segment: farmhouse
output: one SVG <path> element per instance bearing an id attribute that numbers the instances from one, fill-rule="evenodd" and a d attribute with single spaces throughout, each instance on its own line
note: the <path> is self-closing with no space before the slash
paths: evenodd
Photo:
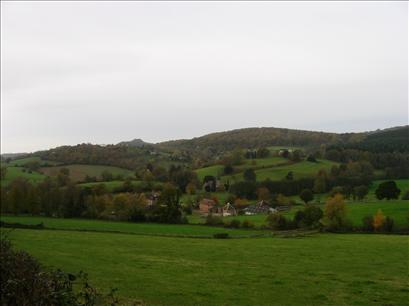
<path id="1" fill-rule="evenodd" d="M 154 193 L 147 196 L 147 204 L 148 206 L 152 206 L 156 204 L 159 197 L 160 196 L 156 193 Z"/>
<path id="2" fill-rule="evenodd" d="M 208 199 L 202 199 L 199 204 L 199 209 L 201 213 L 208 213 L 213 211 L 213 210 L 216 206 L 216 202 L 214 200 Z"/>
<path id="3" fill-rule="evenodd" d="M 266 214 L 278 211 L 275 209 L 270 207 L 268 203 L 265 201 L 263 200 L 258 203 L 250 206 L 244 209 L 244 211 L 246 215 L 265 214 Z"/>
<path id="4" fill-rule="evenodd" d="M 222 209 L 222 216 L 233 216 L 237 215 L 237 212 L 234 206 L 229 203 L 227 203 Z"/>

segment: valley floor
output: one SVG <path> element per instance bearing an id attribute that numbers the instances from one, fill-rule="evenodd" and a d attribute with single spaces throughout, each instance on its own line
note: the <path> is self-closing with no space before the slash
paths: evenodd
<path id="1" fill-rule="evenodd" d="M 118 295 L 124 298 L 142 300 L 148 305 L 320 305 L 409 305 L 408 251 L 408 236 L 398 235 L 350 234 L 317 234 L 296 238 L 281 238 L 205 239 L 151 236 L 111 233 L 56 230 L 37 230 L 19 229 L 9 232 L 9 236 L 16 248 L 26 250 L 46 265 L 61 268 L 68 272 L 86 271 L 94 285 L 107 291 L 111 287 L 118 287 Z"/>

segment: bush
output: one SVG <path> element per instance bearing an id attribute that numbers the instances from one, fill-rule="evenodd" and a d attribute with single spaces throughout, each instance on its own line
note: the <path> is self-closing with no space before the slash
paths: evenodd
<path id="1" fill-rule="evenodd" d="M 308 154 L 307 161 L 316 163 L 317 161 L 315 157 L 313 156 L 315 155 L 310 154 L 309 156 Z"/>
<path id="2" fill-rule="evenodd" d="M 249 220 L 243 220 L 242 225 L 241 224 L 242 228 L 250 229 L 248 228 L 254 228 L 255 226 L 253 222 Z"/>
<path id="3" fill-rule="evenodd" d="M 297 211 L 294 217 L 294 220 L 298 227 L 311 227 L 315 228 L 320 226 L 320 221 L 323 216 L 323 211 L 319 207 L 311 205 L 309 205 L 303 210 Z"/>
<path id="4" fill-rule="evenodd" d="M 346 230 L 349 226 L 349 225 L 346 219 L 346 207 L 342 195 L 336 194 L 335 196 L 328 199 L 325 205 L 324 209 L 324 213 L 323 224 L 326 229 L 330 231 L 339 231 Z"/>
<path id="5" fill-rule="evenodd" d="M 234 228 L 240 228 L 240 221 L 236 219 L 233 219 L 233 220 L 225 222 L 224 225 L 225 227 Z"/>
<path id="6" fill-rule="evenodd" d="M 392 232 L 394 227 L 394 220 L 392 218 L 388 217 L 387 217 L 386 218 L 383 225 L 383 230 L 386 232 Z"/>
<path id="7" fill-rule="evenodd" d="M 227 233 L 217 233 L 213 234 L 213 237 L 216 239 L 225 239 L 229 238 L 229 234 Z"/>
<path id="8" fill-rule="evenodd" d="M 379 200 L 381 200 L 385 198 L 388 200 L 392 199 L 396 199 L 398 198 L 401 191 L 397 186 L 395 181 L 387 181 L 380 184 L 379 185 L 375 192 L 376 196 Z"/>
<path id="9" fill-rule="evenodd" d="M 373 217 L 369 215 L 367 216 L 365 216 L 362 220 L 362 225 L 363 223 L 362 229 L 365 231 L 371 232 L 374 231 L 373 222 Z"/>
<path id="10" fill-rule="evenodd" d="M 403 194 L 401 198 L 403 200 L 409 200 L 409 190 L 406 190 Z"/>
<path id="11" fill-rule="evenodd" d="M 287 219 L 279 213 L 271 213 L 273 214 L 269 214 L 266 220 L 267 223 L 270 228 L 274 230 L 284 230 L 288 228 L 289 227 L 289 223 Z"/>
<path id="12" fill-rule="evenodd" d="M 90 285 L 86 274 L 81 272 L 77 275 L 68 274 L 60 270 L 44 270 L 37 260 L 27 253 L 23 251 L 14 251 L 10 242 L 3 234 L 0 241 L 0 283 L 1 305 L 54 305 L 69 306 L 118 305 L 118 301 L 113 295 L 113 290 L 109 295 L 105 296 L 97 292 L 97 290 Z"/>
<path id="13" fill-rule="evenodd" d="M 214 226 L 223 225 L 223 221 L 221 217 L 217 216 L 213 216 L 212 214 L 208 214 L 208 216 L 206 218 L 205 224 L 208 225 Z"/>
<path id="14" fill-rule="evenodd" d="M 300 194 L 301 201 L 302 199 L 306 204 L 311 201 L 312 201 L 314 197 L 312 191 L 309 189 L 304 189 Z"/>

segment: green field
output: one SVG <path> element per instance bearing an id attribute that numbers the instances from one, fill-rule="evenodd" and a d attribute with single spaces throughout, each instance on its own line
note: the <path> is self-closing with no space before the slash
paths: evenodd
<path id="1" fill-rule="evenodd" d="M 409 190 L 409 179 L 393 179 L 401 191 L 400 198 L 406 190 Z M 376 180 L 375 182 L 374 180 L 369 190 L 369 196 L 375 198 L 375 191 L 381 182 L 389 181 L 391 180 Z"/>
<path id="2" fill-rule="evenodd" d="M 396 229 L 409 228 L 409 201 L 397 200 L 386 201 L 388 200 L 376 201 L 354 202 L 346 202 L 347 210 L 347 217 L 351 222 L 353 226 L 358 226 L 362 225 L 362 219 L 367 215 L 373 216 L 380 209 L 383 211 L 384 215 L 394 219 Z M 224 217 L 225 220 L 237 219 L 241 221 L 246 220 L 252 221 L 258 227 L 264 224 L 267 217 L 264 213 L 259 215 L 245 215 Z M 293 206 L 293 208 L 289 211 L 283 213 L 283 215 L 292 219 L 297 211 L 305 207 L 302 205 Z M 189 218 L 189 222 L 196 223 L 204 223 L 206 219 L 194 216 Z M 324 204 L 319 205 L 323 210 Z"/>
<path id="3" fill-rule="evenodd" d="M 1 185 L 5 186 L 18 177 L 21 177 L 26 179 L 34 183 L 41 182 L 46 176 L 40 173 L 36 172 L 29 173 L 29 172 L 26 168 L 22 167 L 20 167 L 8 166 L 6 171 L 6 176 L 4 180 L 1 180 Z"/>
<path id="4" fill-rule="evenodd" d="M 237 166 L 233 168 L 238 169 L 244 171 L 245 169 L 252 168 L 254 169 L 267 167 L 271 167 L 282 164 L 289 163 L 289 160 L 282 157 L 267 157 L 269 158 L 257 159 L 246 159 L 243 165 Z"/>
<path id="5" fill-rule="evenodd" d="M 257 159 L 247 159 L 240 165 L 232 167 L 240 173 L 235 175 L 243 176 L 241 172 L 248 168 L 257 169 L 272 167 L 282 164 L 289 163 L 288 159 L 280 157 L 267 157 L 269 158 Z M 202 182 L 205 176 L 209 175 L 213 176 L 218 177 L 223 175 L 223 171 L 224 165 L 215 165 L 211 166 L 202 168 L 195 170 L 198 176 L 200 182 Z"/>
<path id="6" fill-rule="evenodd" d="M 120 222 L 96 220 L 76 219 L 65 219 L 41 217 L 17 216 L 1 216 L 1 220 L 6 222 L 26 224 L 36 224 L 43 223 L 46 228 L 73 230 L 96 231 L 116 232 L 132 234 L 149 235 L 180 236 L 212 237 L 216 233 L 227 233 L 233 237 L 260 235 L 266 232 L 254 230 L 247 230 L 227 229 L 220 227 L 213 227 L 201 225 L 192 225 L 186 224 L 178 225 L 143 223 Z"/>
<path id="7" fill-rule="evenodd" d="M 96 182 L 82 183 L 77 185 L 80 187 L 93 187 L 102 184 L 104 184 L 106 188 L 109 192 L 115 191 L 115 189 L 120 187 L 124 185 L 124 181 L 121 181 L 115 180 L 113 181 L 106 181 Z M 132 180 L 132 186 L 137 187 L 144 184 L 148 184 L 147 182 L 134 180 L 133 182 Z M 150 183 L 153 185 L 153 189 L 156 189 L 164 183 L 154 181 Z"/>
<path id="8" fill-rule="evenodd" d="M 318 171 L 322 169 L 329 170 L 333 165 L 337 165 L 337 163 L 325 160 L 320 160 L 316 163 L 307 161 L 302 161 L 296 164 L 279 167 L 264 169 L 256 171 L 257 179 L 261 181 L 268 179 L 275 180 L 280 180 L 284 179 L 288 172 L 292 171 L 295 179 L 305 177 L 312 176 L 316 175 Z"/>
<path id="9" fill-rule="evenodd" d="M 70 165 L 51 167 L 44 167 L 40 169 L 44 174 L 52 177 L 57 176 L 61 168 L 67 168 L 70 172 L 70 176 L 73 181 L 80 181 L 84 180 L 87 175 L 91 177 L 96 177 L 100 180 L 102 172 L 106 171 L 110 172 L 113 176 L 121 175 L 125 178 L 129 176 L 130 177 L 134 177 L 134 173 L 129 170 L 117 167 L 108 166 L 92 165 L 80 165 L 74 164 L 76 165 Z"/>
<path id="10" fill-rule="evenodd" d="M 213 165 L 215 166 L 211 166 L 202 168 L 195 170 L 195 171 L 197 174 L 200 182 L 203 182 L 204 177 L 208 175 L 218 177 L 218 176 L 223 174 L 223 168 L 225 168 L 221 165 Z"/>
<path id="11" fill-rule="evenodd" d="M 58 162 L 46 160 L 43 160 L 39 157 L 26 157 L 28 158 L 24 158 L 16 159 L 11 161 L 7 164 L 5 165 L 13 166 L 17 166 L 21 167 L 26 165 L 27 163 L 32 162 L 37 162 L 42 166 L 54 166 L 59 164 Z"/>
<path id="12" fill-rule="evenodd" d="M 123 186 L 124 182 L 125 181 L 120 181 L 114 180 L 116 181 L 109 181 L 93 182 L 77 184 L 77 186 L 85 188 L 86 187 L 93 187 L 97 186 L 101 184 L 105 185 L 106 189 L 111 192 L 120 187 Z"/>
<path id="13" fill-rule="evenodd" d="M 257 181 L 262 181 L 267 179 L 276 180 L 283 180 L 290 171 L 292 171 L 295 179 L 299 178 L 312 176 L 316 175 L 319 170 L 324 169 L 329 171 L 332 166 L 338 164 L 327 160 L 320 160 L 316 163 L 307 161 L 302 161 L 294 164 L 281 166 L 272 167 L 268 167 L 261 169 L 255 171 L 257 177 Z M 229 176 L 223 176 L 221 180 L 225 181 L 229 180 L 230 182 L 239 181 L 243 180 L 243 173 L 239 173 Z"/>
<path id="14" fill-rule="evenodd" d="M 48 266 L 58 267 L 72 273 L 82 270 L 88 272 L 91 283 L 106 291 L 111 287 L 118 287 L 118 296 L 142 300 L 148 305 L 267 305 L 271 306 L 320 305 L 368 305 L 408 305 L 409 290 L 408 283 L 408 237 L 396 235 L 320 234 L 296 238 L 255 238 L 223 240 L 141 236 L 121 234 L 42 230 L 14 230 L 9 235 L 16 248 L 24 249 Z"/>

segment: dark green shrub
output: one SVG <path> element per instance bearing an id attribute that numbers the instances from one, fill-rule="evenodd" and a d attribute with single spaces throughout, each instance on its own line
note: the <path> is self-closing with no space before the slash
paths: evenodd
<path id="1" fill-rule="evenodd" d="M 217 216 L 213 216 L 212 214 L 208 214 L 208 216 L 206 218 L 205 224 L 208 225 L 214 226 L 223 225 L 223 221 L 221 217 Z"/>
<path id="2" fill-rule="evenodd" d="M 371 232 L 374 231 L 373 222 L 373 217 L 369 215 L 367 216 L 365 216 L 362 220 L 362 229 L 365 231 Z"/>
<path id="3" fill-rule="evenodd" d="M 403 194 L 401 198 L 403 200 L 409 200 L 409 190 L 406 190 Z"/>
<path id="4" fill-rule="evenodd" d="M 395 181 L 387 181 L 380 184 L 379 185 L 375 192 L 376 196 L 379 200 L 381 200 L 385 198 L 388 200 L 392 199 L 396 199 L 398 198 L 401 191 L 397 186 L 397 185 Z"/>
<path id="5" fill-rule="evenodd" d="M 236 219 L 234 219 L 229 221 L 228 221 L 224 223 L 225 228 L 226 227 L 233 228 L 240 228 L 240 221 Z"/>
<path id="6" fill-rule="evenodd" d="M 300 194 L 301 201 L 302 199 L 305 203 L 306 204 L 314 199 L 314 197 L 312 191 L 309 189 L 304 189 Z"/>
<path id="7" fill-rule="evenodd" d="M 213 234 L 213 237 L 216 239 L 227 239 L 229 238 L 229 234 L 227 233 L 217 233 Z"/>
<path id="8" fill-rule="evenodd" d="M 319 207 L 311 205 L 307 205 L 307 207 L 303 210 L 297 211 L 294 217 L 294 221 L 297 225 L 299 227 L 319 227 L 320 225 L 320 221 L 323 216 L 323 211 Z"/>
<path id="9" fill-rule="evenodd" d="M 289 223 L 287 219 L 279 213 L 271 213 L 273 214 L 269 214 L 266 220 L 267 223 L 270 228 L 274 230 L 283 230 L 288 229 L 288 227 Z"/>
<path id="10" fill-rule="evenodd" d="M 87 274 L 81 272 L 77 275 L 68 274 L 60 270 L 44 270 L 37 260 L 27 253 L 23 251 L 16 251 L 12 249 L 12 245 L 6 237 L 2 234 L 0 242 L 0 285 L 1 305 L 38 305 L 51 306 L 55 305 L 62 306 L 82 306 L 105 305 L 118 305 L 118 300 L 113 296 L 113 292 L 107 296 L 102 295 L 93 287 L 88 282 Z"/>
<path id="11" fill-rule="evenodd" d="M 392 218 L 388 217 L 386 217 L 383 225 L 383 230 L 386 232 L 392 232 L 394 227 L 394 220 Z"/>
<path id="12" fill-rule="evenodd" d="M 249 220 L 243 220 L 242 223 L 242 228 L 248 228 L 246 229 L 252 228 L 256 227 L 255 226 L 253 222 Z"/>

